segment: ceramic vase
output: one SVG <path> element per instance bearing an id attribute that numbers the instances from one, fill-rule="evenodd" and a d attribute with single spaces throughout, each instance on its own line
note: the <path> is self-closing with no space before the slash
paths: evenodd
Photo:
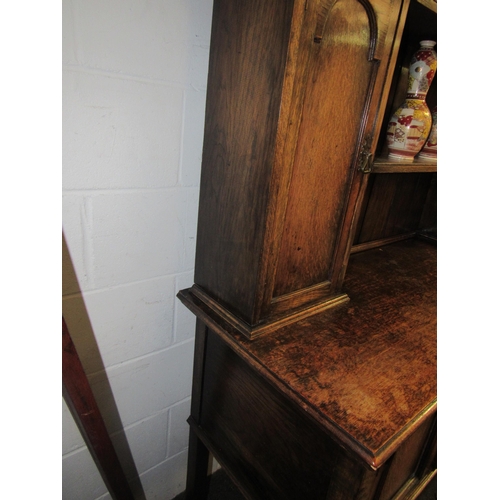
<path id="1" fill-rule="evenodd" d="M 387 140 L 389 152 L 389 158 L 399 161 L 413 161 L 414 157 L 423 147 L 431 130 L 432 120 L 430 111 L 425 101 L 427 93 L 434 78 L 437 67 L 436 53 L 433 49 L 437 42 L 426 40 L 420 42 L 420 49 L 413 55 L 409 68 L 409 76 L 406 99 L 393 115 L 389 123 L 387 134 Z"/>
<path id="2" fill-rule="evenodd" d="M 432 127 L 428 138 L 424 146 L 418 155 L 419 158 L 423 158 L 427 160 L 437 160 L 437 105 L 432 111 Z"/>

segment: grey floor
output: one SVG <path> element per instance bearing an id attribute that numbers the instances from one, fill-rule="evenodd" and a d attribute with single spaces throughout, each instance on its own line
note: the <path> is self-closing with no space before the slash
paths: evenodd
<path id="1" fill-rule="evenodd" d="M 212 475 L 210 483 L 208 499 L 211 500 L 245 500 L 242 495 L 234 485 L 224 471 L 220 469 Z M 419 497 L 419 500 L 437 500 L 437 478 L 434 478 L 433 480 Z M 173 500 L 184 500 L 185 496 L 183 492 Z"/>

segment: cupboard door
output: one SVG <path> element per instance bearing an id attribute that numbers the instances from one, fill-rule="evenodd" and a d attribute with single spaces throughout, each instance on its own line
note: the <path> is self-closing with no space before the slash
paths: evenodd
<path id="1" fill-rule="evenodd" d="M 305 86 L 305 94 L 300 127 L 293 166 L 293 170 L 274 287 L 274 296 L 279 296 L 329 280 L 330 263 L 338 237 L 348 186 L 347 180 L 352 163 L 360 124 L 370 83 L 373 63 L 368 57 L 371 34 L 368 15 L 364 6 L 360 2 L 349 0 L 339 0 L 332 8 L 324 27 L 320 43 L 312 42 L 312 56 Z"/>
<path id="2" fill-rule="evenodd" d="M 259 0 L 235 2 L 215 0 L 214 4 L 200 195 L 194 293 L 238 329 L 251 338 L 295 314 L 312 314 L 316 307 L 327 308 L 348 299 L 340 290 L 349 241 L 350 227 L 359 182 L 358 161 L 372 145 L 370 140 L 381 99 L 403 0 Z"/>
<path id="3" fill-rule="evenodd" d="M 289 184 L 286 201 L 280 206 L 282 219 L 277 225 L 274 253 L 276 257 L 272 280 L 271 312 L 279 312 L 312 300 L 321 300 L 338 292 L 341 284 L 333 272 L 338 268 L 335 261 L 342 261 L 348 244 L 346 218 L 360 151 L 364 142 L 366 147 L 366 129 L 373 126 L 382 92 L 400 7 L 400 1 L 331 0 L 310 2 L 307 8 L 314 9 L 315 23 L 304 23 L 304 29 L 310 30 L 303 38 L 298 58 L 304 60 L 303 80 L 298 70 L 296 78 L 304 88 L 295 95 L 295 107 L 301 109 L 298 122 L 295 141 L 290 141 L 285 147 L 294 154 L 283 155 L 290 163 Z"/>

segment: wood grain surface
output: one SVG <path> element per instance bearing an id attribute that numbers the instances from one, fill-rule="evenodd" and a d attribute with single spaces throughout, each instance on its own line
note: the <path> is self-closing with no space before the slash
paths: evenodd
<path id="1" fill-rule="evenodd" d="M 272 372 L 375 455 L 423 410 L 435 401 L 437 388 L 436 375 L 436 248 L 417 240 L 408 240 L 352 256 L 344 286 L 352 300 L 340 310 L 335 310 L 311 317 L 251 342 L 244 342 L 245 348 Z"/>
<path id="2" fill-rule="evenodd" d="M 226 304 L 248 322 L 252 319 L 264 232 L 269 186 L 287 52 L 293 3 L 285 0 L 261 0 L 236 2 L 227 0 L 214 2 L 212 31 L 207 88 L 207 98 L 202 165 L 195 274 L 195 282 L 210 292 L 214 298 Z"/>
<path id="3" fill-rule="evenodd" d="M 252 329 L 264 323 L 274 323 L 283 313 L 338 299 L 346 256 L 349 251 L 351 223 L 360 181 L 357 168 L 361 148 L 370 149 L 380 101 L 393 51 L 393 39 L 399 16 L 400 0 L 261 0 L 236 2 L 217 0 L 214 5 L 207 91 L 195 272 L 194 281 L 203 292 Z"/>
<path id="4" fill-rule="evenodd" d="M 250 341 L 226 324 L 186 289 L 178 296 L 206 324 L 225 339 L 228 344 L 271 382 L 297 401 L 299 405 L 369 463 L 377 467 L 386 460 L 420 423 L 436 411 L 436 247 L 415 238 L 355 254 L 351 258 L 344 286 L 352 299 L 347 305 L 313 316 Z"/>

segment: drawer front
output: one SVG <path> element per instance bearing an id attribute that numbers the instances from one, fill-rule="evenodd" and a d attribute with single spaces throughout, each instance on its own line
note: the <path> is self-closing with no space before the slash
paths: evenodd
<path id="1" fill-rule="evenodd" d="M 252 367 L 221 340 L 219 336 L 209 330 L 207 338 L 200 420 L 200 430 L 213 445 L 215 455 L 251 498 L 265 499 L 308 500 L 329 498 L 334 491 L 337 499 L 360 498 L 370 498 L 363 491 L 372 489 L 366 482 L 375 481 L 375 473 L 349 456 L 312 420 L 267 381 Z"/>

